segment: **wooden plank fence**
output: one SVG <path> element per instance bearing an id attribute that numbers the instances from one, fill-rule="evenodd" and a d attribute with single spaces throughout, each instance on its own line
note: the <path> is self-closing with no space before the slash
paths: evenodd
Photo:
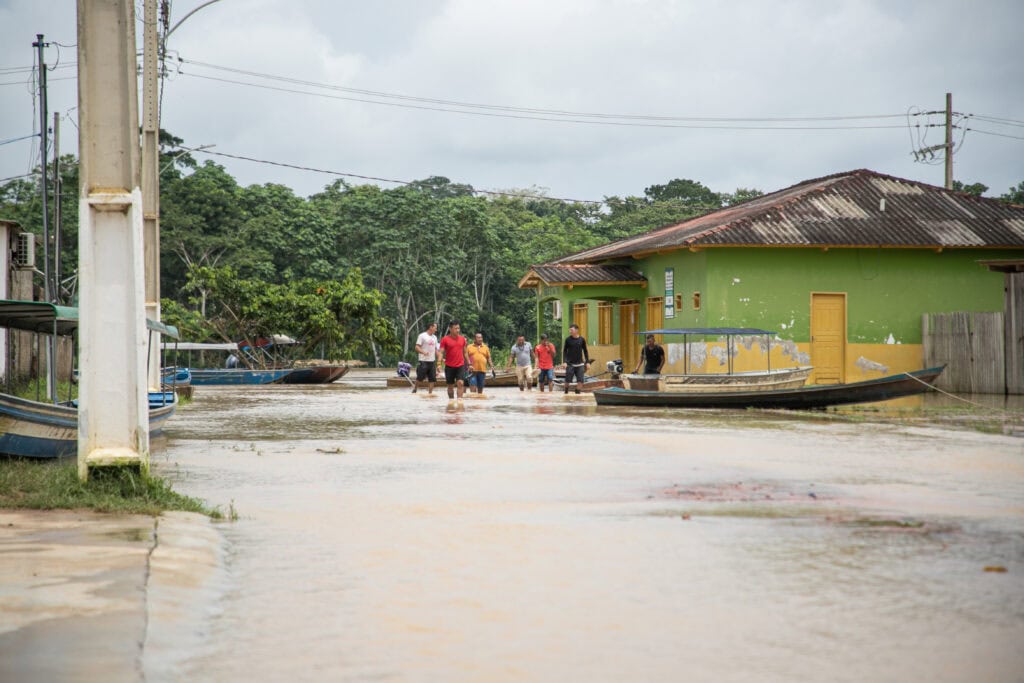
<path id="1" fill-rule="evenodd" d="M 922 319 L 925 367 L 947 364 L 946 369 L 935 385 L 946 391 L 966 393 L 993 393 L 1004 394 L 1006 390 L 1006 371 L 1004 317 L 1001 312 L 955 312 L 938 314 L 923 314 Z"/>
<path id="2" fill-rule="evenodd" d="M 1024 394 L 1024 272 L 1014 272 L 1005 274 L 1006 283 L 1005 330 L 1006 372 L 1007 392 L 1011 394 Z"/>

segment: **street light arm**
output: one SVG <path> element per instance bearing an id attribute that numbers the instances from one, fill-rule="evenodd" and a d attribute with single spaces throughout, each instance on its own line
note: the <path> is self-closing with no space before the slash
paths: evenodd
<path id="1" fill-rule="evenodd" d="M 207 0 L 206 2 L 194 8 L 186 14 L 170 28 L 164 36 L 165 41 L 181 24 L 191 16 L 200 10 L 221 0 Z"/>

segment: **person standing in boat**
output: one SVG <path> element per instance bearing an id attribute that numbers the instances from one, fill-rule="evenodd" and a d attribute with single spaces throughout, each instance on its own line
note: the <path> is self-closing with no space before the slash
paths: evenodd
<path id="1" fill-rule="evenodd" d="M 236 354 L 232 353 L 228 357 L 225 365 L 226 369 L 236 369 L 240 367 L 240 360 Z"/>
<path id="2" fill-rule="evenodd" d="M 568 395 L 570 382 L 574 379 L 576 380 L 575 394 L 580 394 L 580 387 L 585 381 L 585 371 L 591 365 L 591 361 L 585 338 L 581 336 L 579 328 L 575 323 L 569 327 L 570 335 L 564 340 L 562 354 L 566 367 L 564 386 L 564 393 Z"/>
<path id="3" fill-rule="evenodd" d="M 653 334 L 646 334 L 646 344 L 642 347 L 639 360 L 632 374 L 638 374 L 641 364 L 644 364 L 644 375 L 659 375 L 666 361 L 666 356 L 663 347 L 657 344 Z"/>
<path id="4" fill-rule="evenodd" d="M 445 378 L 448 397 L 451 399 L 456 397 L 461 400 L 465 390 L 464 376 L 469 364 L 467 339 L 460 334 L 460 322 L 456 320 L 449 323 L 448 332 L 441 340 L 439 346 L 445 366 Z"/>
<path id="5" fill-rule="evenodd" d="M 418 357 L 418 363 L 416 375 L 416 381 L 411 392 L 415 394 L 419 386 L 426 381 L 428 388 L 428 393 L 432 394 L 436 378 L 437 352 L 439 345 L 436 335 L 437 323 L 431 322 L 426 330 L 418 336 L 415 346 Z"/>
<path id="6" fill-rule="evenodd" d="M 525 340 L 525 335 L 519 335 L 515 344 L 511 347 L 511 351 L 509 359 L 509 365 L 514 365 L 518 385 L 521 391 L 526 390 L 532 390 L 532 367 L 533 349 L 531 344 Z"/>
<path id="7" fill-rule="evenodd" d="M 490 349 L 483 341 L 482 332 L 477 332 L 474 337 L 474 343 L 468 346 L 467 352 L 471 367 L 471 372 L 469 380 L 470 391 L 483 396 L 486 374 L 489 366 L 492 372 L 494 372 Z"/>
<path id="8" fill-rule="evenodd" d="M 534 354 L 537 360 L 537 366 L 539 371 L 538 382 L 539 389 L 542 393 L 546 384 L 549 392 L 553 391 L 554 369 L 554 361 L 557 350 L 555 346 L 550 342 L 546 333 L 541 335 L 540 341 L 534 349 Z"/>

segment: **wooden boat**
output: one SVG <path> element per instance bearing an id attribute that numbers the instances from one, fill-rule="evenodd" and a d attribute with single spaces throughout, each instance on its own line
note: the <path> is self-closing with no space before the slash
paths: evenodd
<path id="1" fill-rule="evenodd" d="M 77 401 L 67 404 L 55 404 L 32 401 L 5 394 L 0 394 L 0 453 L 24 457 L 45 458 L 76 457 L 77 453 L 78 429 L 78 418 Z M 149 408 L 150 435 L 159 434 L 167 420 L 174 414 L 177 405 L 174 392 L 151 392 Z"/>
<path id="2" fill-rule="evenodd" d="M 335 381 L 348 372 L 349 366 L 312 361 L 289 363 L 278 361 L 268 354 L 250 355 L 254 364 L 264 364 L 268 367 L 247 368 L 243 367 L 227 368 L 190 368 L 192 386 L 225 385 L 300 384 L 325 384 Z M 164 350 L 177 352 L 208 351 L 230 352 L 238 354 L 250 351 L 250 347 L 232 343 L 187 343 L 163 344 Z M 293 341 L 283 342 L 276 337 L 272 343 L 294 343 Z"/>
<path id="3" fill-rule="evenodd" d="M 788 389 L 777 389 L 761 391 L 675 392 L 644 391 L 612 388 L 593 392 L 598 405 L 697 408 L 759 408 L 814 409 L 837 405 L 881 401 L 933 391 L 932 384 L 946 366 L 940 366 L 856 383 L 812 386 Z"/>
<path id="4" fill-rule="evenodd" d="M 668 391 L 689 393 L 731 391 L 759 391 L 795 388 L 805 384 L 813 368 L 808 366 L 759 372 L 745 372 L 726 374 L 707 374 L 623 375 L 624 388 L 628 389 L 650 391 Z"/>
<path id="5" fill-rule="evenodd" d="M 52 398 L 48 401 L 37 401 L 0 393 L 0 454 L 38 458 L 72 457 L 77 455 L 78 427 L 77 400 L 58 402 Z M 0 327 L 54 335 L 71 336 L 77 328 L 78 309 L 39 302 L 0 300 Z M 149 392 L 149 412 L 150 434 L 158 434 L 162 429 L 164 424 L 175 412 L 177 401 L 174 391 Z M 178 334 L 174 327 L 147 320 L 147 327 L 152 331 L 176 338 Z"/>
<path id="6" fill-rule="evenodd" d="M 496 371 L 494 375 L 488 374 L 485 383 L 485 389 L 499 387 L 517 387 L 518 383 L 515 371 Z M 399 376 L 392 376 L 387 378 L 386 385 L 389 388 L 402 388 L 411 389 L 413 381 L 415 383 L 415 368 L 411 378 L 407 378 Z M 445 383 L 442 369 L 438 374 L 438 382 L 435 383 L 441 385 Z M 536 386 L 538 371 L 534 367 L 532 379 L 532 385 Z"/>
<path id="7" fill-rule="evenodd" d="M 279 380 L 279 383 L 286 384 L 325 384 L 333 382 L 345 375 L 349 370 L 348 365 L 316 365 L 318 366 L 300 367 L 293 368 L 292 372 Z"/>

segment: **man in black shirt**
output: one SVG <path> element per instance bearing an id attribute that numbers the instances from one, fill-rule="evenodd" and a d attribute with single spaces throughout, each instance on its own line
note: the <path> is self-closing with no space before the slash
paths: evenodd
<path id="1" fill-rule="evenodd" d="M 570 327 L 570 336 L 565 339 L 563 346 L 563 360 L 566 365 L 566 371 L 564 383 L 564 393 L 568 394 L 570 381 L 575 378 L 577 382 L 575 389 L 576 394 L 580 393 L 580 386 L 585 382 L 585 370 L 591 363 L 586 341 L 580 334 L 578 326 L 573 323 Z"/>
<path id="2" fill-rule="evenodd" d="M 665 362 L 665 352 L 663 348 L 655 342 L 655 336 L 649 333 L 646 337 L 646 343 L 642 350 L 636 367 L 633 374 L 638 373 L 641 363 L 645 364 L 644 374 L 650 374 L 655 375 L 660 374 L 662 368 Z"/>

